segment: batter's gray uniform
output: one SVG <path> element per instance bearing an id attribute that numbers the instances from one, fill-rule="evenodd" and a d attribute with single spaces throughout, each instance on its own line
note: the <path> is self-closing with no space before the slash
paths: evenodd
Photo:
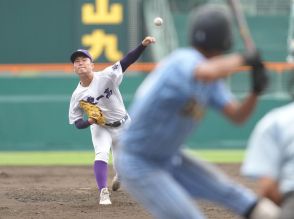
<path id="1" fill-rule="evenodd" d="M 241 215 L 245 213 L 257 200 L 256 196 L 251 192 L 228 179 L 216 169 L 205 163 L 191 159 L 182 153 L 180 149 L 187 137 L 199 123 L 208 107 L 221 111 L 226 104 L 233 100 L 233 95 L 226 87 L 223 80 L 218 80 L 212 83 L 204 83 L 200 81 L 194 81 L 193 74 L 195 66 L 206 60 L 196 49 L 188 48 L 177 50 L 161 63 L 157 69 L 143 82 L 138 91 L 136 99 L 131 108 L 132 124 L 122 135 L 120 141 L 122 145 L 118 159 L 118 170 L 128 191 L 158 218 L 204 218 L 201 212 L 195 208 L 195 204 L 191 202 L 191 197 L 202 198 L 221 203 Z M 169 197 L 178 197 L 173 200 Z"/>
<path id="2" fill-rule="evenodd" d="M 237 105 L 233 95 L 222 79 L 247 60 L 241 54 L 231 54 L 231 56 L 220 56 L 231 47 L 230 37 L 231 35 L 229 18 L 222 8 L 209 5 L 197 8 L 191 27 L 191 43 L 192 47 L 177 49 L 160 62 L 157 67 L 142 84 L 137 92 L 136 97 L 130 109 L 130 114 L 132 118 L 132 124 L 122 132 L 117 160 L 121 181 L 127 191 L 149 211 L 155 218 L 168 219 L 201 219 L 205 217 L 195 204 L 193 198 L 205 199 L 221 204 L 235 212 L 246 217 L 261 219 L 260 214 L 256 215 L 256 209 L 264 205 L 259 203 L 255 194 L 242 186 L 230 180 L 216 168 L 197 159 L 193 159 L 182 152 L 182 148 L 187 138 L 200 124 L 205 112 L 209 108 L 223 113 L 235 122 L 247 119 L 255 105 L 258 96 L 265 87 L 262 83 L 254 84 L 254 94 L 249 94 L 246 104 L 242 103 L 240 107 L 234 107 Z M 255 71 L 256 75 L 263 76 L 264 71 Z M 260 59 L 254 59 L 260 65 Z M 267 219 L 276 217 L 266 216 Z"/>

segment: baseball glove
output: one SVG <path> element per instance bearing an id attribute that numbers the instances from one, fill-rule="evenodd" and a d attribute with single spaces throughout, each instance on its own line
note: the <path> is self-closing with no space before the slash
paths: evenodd
<path id="1" fill-rule="evenodd" d="M 251 78 L 252 92 L 258 95 L 261 95 L 267 87 L 269 82 L 269 77 L 266 70 L 264 65 L 262 61 L 261 55 L 260 55 L 259 51 L 255 50 L 256 51 L 247 51 L 244 55 L 245 64 L 251 66 Z"/>
<path id="2" fill-rule="evenodd" d="M 91 103 L 83 100 L 82 99 L 79 103 L 79 105 L 84 111 L 86 113 L 88 117 L 94 119 L 96 122 L 96 124 L 103 125 L 105 125 L 105 119 L 100 108 L 94 104 Z"/>
<path id="3" fill-rule="evenodd" d="M 252 92 L 258 95 L 262 94 L 267 87 L 268 86 L 269 78 L 267 74 L 266 70 L 263 64 L 261 62 L 260 65 L 253 66 L 251 71 L 252 87 Z"/>

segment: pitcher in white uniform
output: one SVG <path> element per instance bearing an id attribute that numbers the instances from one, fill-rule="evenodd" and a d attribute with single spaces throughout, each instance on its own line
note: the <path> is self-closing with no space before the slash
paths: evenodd
<path id="1" fill-rule="evenodd" d="M 108 166 L 110 149 L 114 148 L 119 134 L 123 128 L 130 120 L 129 116 L 124 105 L 123 99 L 119 90 L 119 86 L 121 83 L 123 78 L 123 74 L 128 67 L 138 59 L 147 46 L 155 42 L 155 38 L 148 36 L 142 42 L 139 46 L 130 52 L 123 58 L 121 60 L 99 72 L 94 72 L 94 66 L 93 59 L 87 50 L 80 49 L 72 53 L 70 59 L 73 64 L 74 72 L 78 75 L 80 80 L 72 95 L 69 110 L 69 123 L 74 124 L 79 129 L 90 127 L 93 145 L 95 150 L 95 154 L 94 171 L 98 188 L 100 192 L 100 199 L 99 204 L 106 205 L 111 204 L 107 184 Z M 101 109 L 107 123 L 103 126 L 97 125 L 92 118 L 83 119 L 84 114 L 78 103 L 82 100 L 98 105 L 97 106 Z M 117 174 L 112 181 L 112 190 L 115 191 L 121 186 Z"/>

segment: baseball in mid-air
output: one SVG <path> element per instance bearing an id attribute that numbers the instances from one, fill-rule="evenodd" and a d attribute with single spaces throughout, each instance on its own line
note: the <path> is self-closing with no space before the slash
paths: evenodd
<path id="1" fill-rule="evenodd" d="M 156 26 L 161 26 L 163 23 L 163 19 L 161 17 L 157 17 L 153 19 L 155 20 L 153 21 Z"/>

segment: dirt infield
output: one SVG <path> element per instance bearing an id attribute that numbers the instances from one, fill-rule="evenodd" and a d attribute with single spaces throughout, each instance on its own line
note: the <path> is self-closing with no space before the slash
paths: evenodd
<path id="1" fill-rule="evenodd" d="M 33 218 L 52 219 L 130 219 L 150 219 L 151 217 L 145 210 L 134 201 L 122 190 L 112 193 L 111 197 L 113 204 L 110 206 L 98 206 L 98 195 L 93 174 L 92 167 L 88 166 L 66 167 L 1 167 L 0 169 L 0 219 L 29 219 Z M 209 203 L 200 202 L 200 207 L 209 219 L 226 219 L 239 218 L 228 211 L 222 208 L 213 205 Z M 239 165 L 234 165 L 222 164 L 219 165 L 222 169 L 236 180 L 254 189 L 254 184 L 243 178 L 239 177 Z M 110 170 L 109 177 L 109 183 L 114 173 Z"/>

